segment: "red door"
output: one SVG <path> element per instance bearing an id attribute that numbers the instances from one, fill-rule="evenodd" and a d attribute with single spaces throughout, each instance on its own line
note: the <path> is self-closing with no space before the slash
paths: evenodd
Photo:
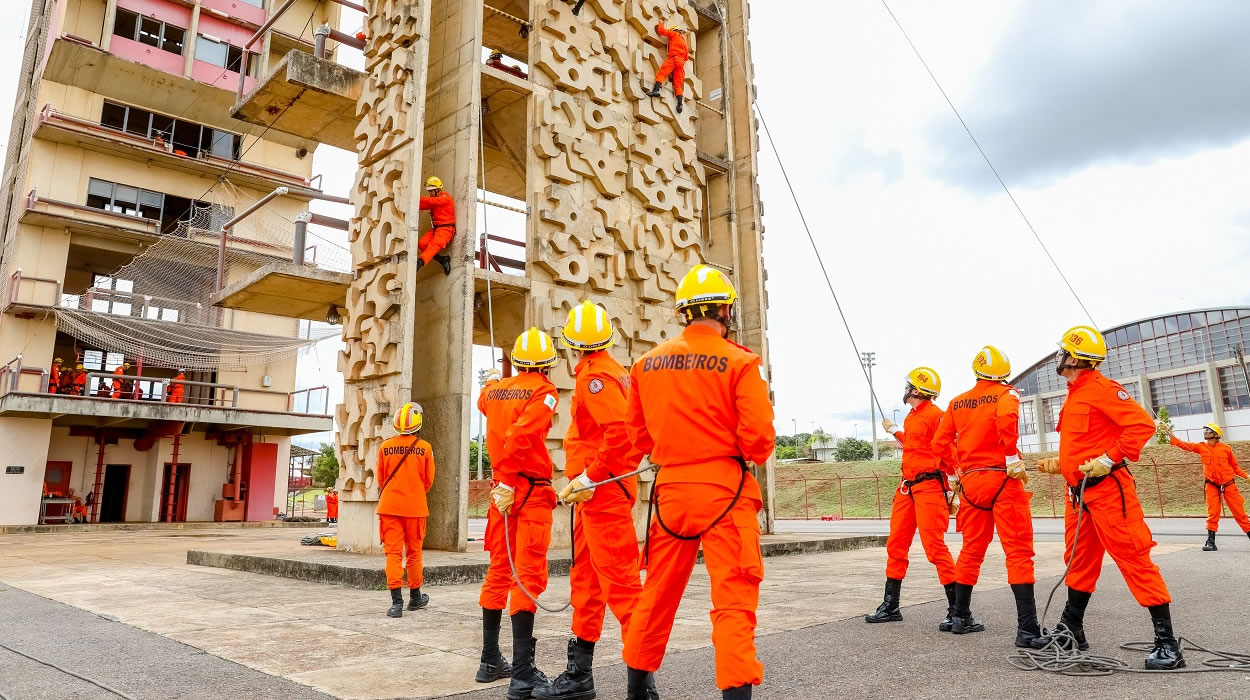
<path id="1" fill-rule="evenodd" d="M 171 480 L 172 464 L 166 463 L 164 467 L 162 478 L 162 491 L 160 511 L 160 522 L 184 522 L 186 519 L 187 503 L 189 487 L 189 473 L 190 465 L 186 463 L 180 463 Z"/>

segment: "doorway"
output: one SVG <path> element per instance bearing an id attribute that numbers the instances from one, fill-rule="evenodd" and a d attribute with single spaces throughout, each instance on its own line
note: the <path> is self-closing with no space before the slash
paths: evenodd
<path id="1" fill-rule="evenodd" d="M 102 489 L 101 504 L 99 516 L 99 522 L 124 522 L 129 484 L 131 465 L 108 464 L 106 468 Z"/>
<path id="2" fill-rule="evenodd" d="M 189 476 L 190 464 L 184 463 L 178 464 L 175 473 L 172 464 L 166 463 L 163 470 L 161 485 L 161 500 L 159 522 L 184 522 L 186 518 L 189 483 Z M 172 518 L 171 515 L 171 502 L 172 504 Z"/>

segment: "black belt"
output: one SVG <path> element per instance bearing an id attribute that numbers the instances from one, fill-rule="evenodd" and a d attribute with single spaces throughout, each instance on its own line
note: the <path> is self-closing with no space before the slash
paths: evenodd
<path id="1" fill-rule="evenodd" d="M 450 224 L 436 224 L 432 223 L 431 230 L 434 230 L 442 228 L 450 228 L 454 230 L 456 229 L 456 225 L 454 223 Z"/>
<path id="2" fill-rule="evenodd" d="M 1232 485 L 1235 483 L 1235 479 L 1230 480 L 1227 482 L 1222 484 L 1206 479 L 1206 484 L 1216 487 L 1221 495 L 1222 495 L 1227 487 Z"/>
<path id="3" fill-rule="evenodd" d="M 1011 479 L 1006 472 L 1006 467 L 976 467 L 964 472 L 965 476 L 972 473 L 989 471 L 1003 473 L 1003 481 L 999 488 L 993 497 L 988 506 L 983 506 L 976 503 L 969 497 L 966 487 L 961 490 L 963 495 L 962 502 L 982 511 L 992 511 L 998 499 Z"/>
<path id="4" fill-rule="evenodd" d="M 528 501 L 534 490 L 535 486 L 551 486 L 552 482 L 551 478 L 535 478 L 519 472 L 518 476 L 526 480 L 529 484 L 529 488 L 524 498 L 516 508 L 518 513 Z"/>
<path id="5" fill-rule="evenodd" d="M 1104 475 L 1097 477 L 1088 477 L 1084 479 L 1084 488 L 1085 492 L 1098 485 L 1118 471 L 1122 470 L 1127 471 L 1132 478 L 1131 470 L 1129 471 L 1126 462 L 1122 460 L 1112 467 L 1111 471 Z M 1069 487 L 1071 501 L 1074 512 L 1078 505 L 1088 513 L 1089 509 L 1081 498 L 1081 484 Z M 1122 510 L 1122 517 L 1127 517 L 1126 504 L 1123 485 L 1118 478 L 1110 479 L 1117 485 L 1120 494 Z"/>
<path id="6" fill-rule="evenodd" d="M 658 480 L 653 486 L 648 505 L 647 526 L 647 535 L 644 543 L 643 558 L 644 568 L 649 562 L 650 521 L 652 508 L 654 508 L 656 521 L 667 534 L 679 540 L 690 541 L 699 540 L 705 535 L 730 513 L 739 500 L 744 488 L 748 468 L 746 462 L 740 457 L 736 457 L 741 469 L 740 482 L 732 500 L 725 510 L 710 524 L 702 531 L 694 535 L 684 535 L 674 532 L 663 522 L 658 504 Z"/>
<path id="7" fill-rule="evenodd" d="M 937 469 L 932 471 L 924 472 L 917 474 L 912 480 L 904 479 L 899 483 L 903 494 L 914 497 L 910 491 L 915 485 L 929 481 L 938 481 L 944 494 L 947 492 L 947 487 L 943 478 L 943 473 Z"/>

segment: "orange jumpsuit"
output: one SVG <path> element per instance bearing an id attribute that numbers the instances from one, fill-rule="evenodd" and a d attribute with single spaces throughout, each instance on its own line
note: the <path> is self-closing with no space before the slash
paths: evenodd
<path id="1" fill-rule="evenodd" d="M 169 394 L 168 399 L 170 403 L 184 403 L 185 385 L 180 383 L 170 383 Z M 186 380 L 185 374 L 179 373 L 172 379 L 176 381 Z"/>
<path id="2" fill-rule="evenodd" d="M 1093 593 L 1102 568 L 1104 551 L 1109 554 L 1120 569 L 1129 588 L 1140 605 L 1148 607 L 1170 602 L 1170 595 L 1157 567 L 1150 558 L 1150 549 L 1155 545 L 1138 498 L 1134 480 L 1127 468 L 1117 468 L 1096 484 L 1086 483 L 1080 541 L 1074 542 L 1078 503 L 1065 511 L 1065 550 L 1072 563 L 1065 582 L 1072 590 Z M 1104 454 L 1117 463 L 1137 460 L 1144 446 L 1157 431 L 1153 419 L 1119 384 L 1095 370 L 1087 370 L 1070 383 L 1057 428 L 1060 435 L 1059 458 L 1063 476 L 1070 487 L 1079 487 L 1084 475 L 1079 469 L 1083 464 Z"/>
<path id="3" fill-rule="evenodd" d="M 327 519 L 332 521 L 338 519 L 339 496 L 335 493 L 326 493 L 327 515 Z"/>
<path id="4" fill-rule="evenodd" d="M 1222 514 L 1221 496 L 1226 503 L 1235 520 L 1244 532 L 1250 532 L 1250 518 L 1246 514 L 1244 500 L 1235 482 L 1235 477 L 1250 478 L 1246 471 L 1241 468 L 1231 448 L 1221 441 L 1213 446 L 1204 443 L 1191 443 L 1182 441 L 1173 436 L 1170 441 L 1172 445 L 1200 456 L 1203 466 L 1208 513 L 1207 530 L 1213 532 L 1218 531 L 1219 520 Z"/>
<path id="5" fill-rule="evenodd" d="M 48 389 L 49 393 L 55 394 L 58 393 L 58 389 L 61 381 L 61 365 L 54 363 L 51 367 L 49 373 L 49 382 Z"/>
<path id="6" fill-rule="evenodd" d="M 115 379 L 112 380 L 111 387 L 111 398 L 116 399 L 120 398 L 122 391 L 122 381 L 121 377 L 125 372 L 124 368 L 119 366 L 114 371 Z"/>
<path id="7" fill-rule="evenodd" d="M 427 492 L 431 488 L 435 472 L 434 458 L 429 443 L 414 435 L 398 435 L 383 442 L 378 451 L 377 484 L 382 489 L 377 508 L 381 538 L 386 556 L 385 567 L 388 589 L 403 588 L 405 568 L 410 589 L 420 588 L 423 582 L 422 547 L 428 514 Z M 405 552 L 407 556 L 406 568 L 404 562 Z"/>
<path id="8" fill-rule="evenodd" d="M 73 394 L 79 396 L 86 396 L 87 374 L 85 370 L 75 370 L 72 381 L 73 381 Z"/>
<path id="9" fill-rule="evenodd" d="M 547 553 L 551 540 L 552 512 L 558 499 L 551 485 L 553 464 L 545 443 L 558 403 L 558 391 L 542 372 L 522 372 L 516 376 L 488 382 L 481 391 L 477 407 L 487 418 L 487 447 L 491 460 L 495 482 L 513 488 L 515 499 L 505 528 L 503 517 L 491 498 L 484 547 L 490 554 L 490 562 L 478 602 L 483 609 L 501 610 L 508 605 L 511 614 L 525 611 L 536 612 L 536 606 L 513 580 L 507 556 L 509 545 L 520 581 L 536 597 L 546 589 L 548 575 Z"/>
<path id="10" fill-rule="evenodd" d="M 445 191 L 441 191 L 437 196 L 431 197 L 424 196 L 420 197 L 419 209 L 431 211 L 432 228 L 419 239 L 418 244 L 420 258 L 427 264 L 454 238 L 456 221 L 454 203 L 450 195 Z"/>
<path id="11" fill-rule="evenodd" d="M 630 441 L 660 467 L 651 496 L 655 511 L 644 553 L 647 574 L 642 595 L 630 620 L 623 656 L 629 667 L 654 672 L 661 665 L 675 616 L 701 546 L 711 585 L 713 639 L 717 684 L 722 690 L 763 681 L 763 666 L 756 656 L 754 640 L 760 583 L 764 575 L 757 515 L 763 504 L 758 483 L 744 462 L 765 463 L 774 449 L 773 411 L 761 358 L 747 349 L 721 338 L 715 329 L 694 324 L 640 358 L 632 367 L 627 425 Z"/>
<path id="12" fill-rule="evenodd" d="M 1030 504 L 1031 496 L 1021 481 L 1007 477 L 1005 466 L 1006 457 L 1017 456 L 1019 397 L 1013 386 L 1000 382 L 979 379 L 972 389 L 954 398 L 942 418 L 933 445 L 934 453 L 955 464 L 961 479 L 963 498 L 955 523 L 963 536 L 963 544 L 956 563 L 955 581 L 960 584 L 976 585 L 985 555 L 996 529 L 1005 555 L 1009 584 L 1035 584 L 1033 532 Z"/>
<path id="13" fill-rule="evenodd" d="M 689 55 L 688 43 L 682 34 L 667 29 L 662 23 L 657 23 L 656 28 L 657 33 L 668 40 L 668 51 L 667 58 L 658 71 L 654 82 L 663 84 L 671 75 L 673 80 L 675 94 L 681 97 L 684 93 L 684 84 L 685 72 L 684 67 Z"/>
<path id="14" fill-rule="evenodd" d="M 936 566 L 940 583 L 945 586 L 955 580 L 955 564 L 943 537 L 949 524 L 950 512 L 946 497 L 946 469 L 941 458 L 932 450 L 931 445 L 943 413 L 932 401 L 924 401 L 911 410 L 904 420 L 904 429 L 893 434 L 903 444 L 902 481 L 894 497 L 887 548 L 888 560 L 886 574 L 888 578 L 901 580 L 905 578 L 909 563 L 908 552 L 918 527 L 922 546 L 929 561 Z M 924 480 L 912 484 L 919 476 Z"/>
<path id="15" fill-rule="evenodd" d="M 633 608 L 642 592 L 639 570 L 639 551 L 632 513 L 637 493 L 637 476 L 622 481 L 597 487 L 590 500 L 576 506 L 573 534 L 574 560 L 569 576 L 574 610 L 572 631 L 581 640 L 598 642 L 607 606 L 621 624 L 622 639 L 626 633 Z M 626 371 L 607 350 L 586 354 L 575 368 L 576 386 L 571 407 L 571 422 L 564 441 L 566 460 L 565 475 L 572 480 L 583 474 L 594 483 L 635 470 L 642 456 L 629 440 L 625 424 L 629 378 Z"/>

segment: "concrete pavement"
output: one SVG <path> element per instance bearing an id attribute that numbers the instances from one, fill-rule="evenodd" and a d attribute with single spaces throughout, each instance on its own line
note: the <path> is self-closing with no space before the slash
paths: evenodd
<path id="1" fill-rule="evenodd" d="M 828 521 L 812 520 L 776 520 L 775 530 L 779 533 L 792 534 L 826 534 L 889 535 L 889 520 L 873 520 Z M 1158 542 L 1201 544 L 1206 539 L 1205 518 L 1147 518 L 1147 523 Z M 1035 538 L 1046 541 L 1061 541 L 1064 525 L 1062 518 L 1033 518 Z M 1226 542 L 1237 541 L 1250 542 L 1232 518 L 1223 518 L 1220 523 L 1217 543 L 1222 545 Z M 960 538 L 951 526 L 946 538 Z"/>

